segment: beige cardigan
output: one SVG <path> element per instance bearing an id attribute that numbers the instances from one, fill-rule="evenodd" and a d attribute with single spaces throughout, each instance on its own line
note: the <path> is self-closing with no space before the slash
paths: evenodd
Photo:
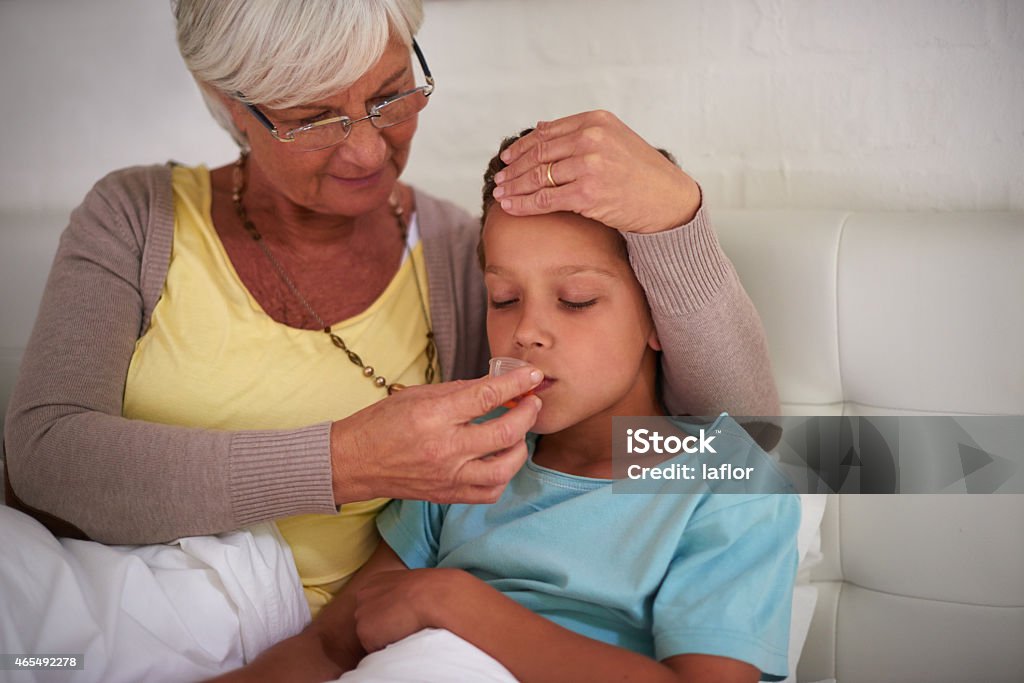
<path id="1" fill-rule="evenodd" d="M 95 540 L 110 543 L 153 543 L 191 535 L 223 532 L 256 522 L 300 513 L 334 513 L 328 422 L 290 430 L 225 432 L 134 421 L 121 417 L 125 379 L 136 341 L 146 330 L 150 314 L 162 292 L 172 246 L 174 217 L 169 165 L 126 168 L 100 180 L 76 210 L 63 234 L 8 409 L 5 437 L 10 484 L 24 503 L 69 522 Z M 710 415 L 726 410 L 735 415 L 776 415 L 779 407 L 760 320 L 716 238 L 702 209 L 691 223 L 660 235 L 626 235 L 632 264 L 648 295 L 664 351 L 665 402 L 674 414 Z M 486 371 L 485 294 L 476 258 L 479 221 L 452 204 L 417 191 L 415 199 L 429 282 L 430 311 L 444 380 L 481 376 Z"/>

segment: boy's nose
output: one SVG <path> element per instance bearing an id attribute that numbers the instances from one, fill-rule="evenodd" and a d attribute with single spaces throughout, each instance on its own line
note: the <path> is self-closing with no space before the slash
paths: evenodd
<path id="1" fill-rule="evenodd" d="M 553 340 L 552 336 L 540 318 L 526 313 L 520 320 L 514 333 L 513 339 L 516 346 L 525 349 L 550 347 Z"/>
<path id="2" fill-rule="evenodd" d="M 516 335 L 515 340 L 514 340 L 517 347 L 522 348 L 529 348 L 541 347 L 546 346 L 540 342 L 521 335 Z"/>

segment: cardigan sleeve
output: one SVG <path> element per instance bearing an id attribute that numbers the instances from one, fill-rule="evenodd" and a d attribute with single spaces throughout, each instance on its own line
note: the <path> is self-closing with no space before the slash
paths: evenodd
<path id="1" fill-rule="evenodd" d="M 173 203 L 167 167 L 137 167 L 116 172 L 101 180 L 73 213 L 60 242 L 9 405 L 4 435 L 10 486 L 23 503 L 75 526 L 91 539 L 109 543 L 147 543 L 167 541 L 181 536 L 223 532 L 258 521 L 304 512 L 335 512 L 331 481 L 329 422 L 294 430 L 223 432 L 129 420 L 121 416 L 125 383 L 134 348 L 164 280 L 173 232 Z"/>
<path id="2" fill-rule="evenodd" d="M 647 295 L 662 347 L 663 399 L 671 414 L 713 416 L 725 412 L 738 416 L 777 416 L 780 409 L 765 336 L 761 321 L 732 264 L 721 249 L 703 205 L 691 222 L 671 230 L 652 234 L 625 233 L 632 266 Z"/>

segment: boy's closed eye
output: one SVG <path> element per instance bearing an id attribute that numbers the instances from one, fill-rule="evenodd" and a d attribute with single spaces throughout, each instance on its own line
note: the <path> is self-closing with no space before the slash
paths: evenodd
<path id="1" fill-rule="evenodd" d="M 519 301 L 521 293 L 519 289 L 506 284 L 490 282 L 487 285 L 489 306 L 493 309 L 498 309 L 507 308 L 513 305 Z"/>
<path id="2" fill-rule="evenodd" d="M 530 297 L 538 297 L 539 302 L 550 296 L 550 303 L 571 311 L 581 311 L 592 307 L 611 294 L 609 288 L 618 283 L 619 279 L 606 271 L 595 269 L 581 269 L 574 267 L 571 273 L 557 275 L 547 282 L 540 285 L 524 287 L 512 277 L 492 271 L 485 273 L 485 283 L 489 296 L 489 307 L 494 310 L 508 309 L 518 303 L 525 294 L 529 293 Z M 493 269 L 502 273 L 502 269 Z"/>
<path id="3" fill-rule="evenodd" d="M 599 299 L 597 297 L 586 300 L 570 300 L 558 298 L 558 304 L 563 308 L 574 311 L 580 311 L 591 307 L 598 303 Z M 492 309 L 498 310 L 511 308 L 519 302 L 519 298 L 515 297 L 504 299 L 498 299 L 492 297 L 489 302 Z"/>
<path id="4" fill-rule="evenodd" d="M 504 298 L 500 299 L 496 298 L 491 298 L 489 301 L 490 307 L 497 310 L 510 308 L 520 300 L 516 297 L 511 298 Z"/>
<path id="5" fill-rule="evenodd" d="M 575 310 L 577 311 L 589 308 L 598 303 L 598 298 L 594 298 L 582 301 L 573 301 L 559 298 L 559 302 L 562 306 L 571 310 Z"/>

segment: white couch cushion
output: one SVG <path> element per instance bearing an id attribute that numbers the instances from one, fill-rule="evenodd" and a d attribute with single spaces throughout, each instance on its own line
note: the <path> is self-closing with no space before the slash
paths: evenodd
<path id="1" fill-rule="evenodd" d="M 947 413 L 1024 414 L 1024 233 L 1023 214 L 978 212 L 974 213 L 867 213 L 850 215 L 841 234 L 836 292 L 843 399 L 875 407 L 880 411 L 898 409 Z"/>
<path id="2" fill-rule="evenodd" d="M 742 210 L 713 213 L 721 242 L 763 318 L 785 415 L 835 415 L 1024 414 L 1024 213 L 857 213 Z M 1024 664 L 1024 495 L 950 495 L 830 496 L 821 527 L 822 562 L 811 571 L 818 596 L 814 619 L 797 674 L 800 681 L 836 678 L 843 683 L 899 681 L 1021 681 Z"/>

